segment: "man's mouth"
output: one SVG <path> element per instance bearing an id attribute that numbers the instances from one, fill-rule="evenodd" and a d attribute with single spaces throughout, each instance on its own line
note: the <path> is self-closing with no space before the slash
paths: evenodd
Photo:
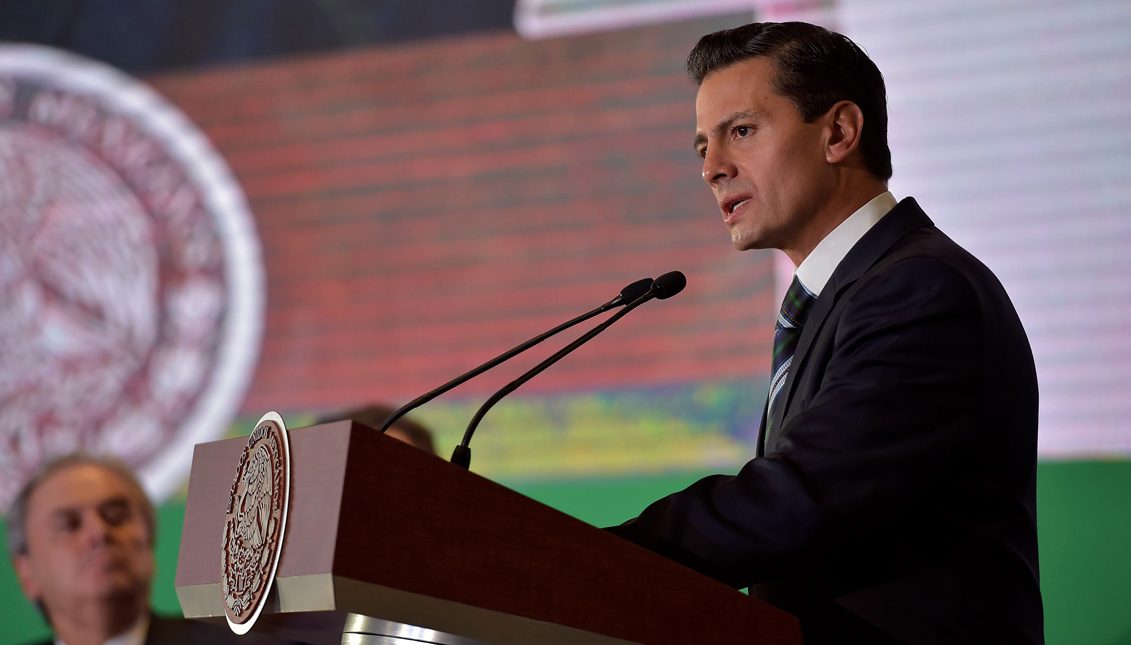
<path id="1" fill-rule="evenodd" d="M 724 217 L 724 222 L 729 224 L 733 216 L 750 201 L 750 197 L 742 198 L 736 195 L 734 195 L 720 201 L 720 207 Z"/>
<path id="2" fill-rule="evenodd" d="M 83 559 L 83 565 L 92 569 L 104 571 L 125 568 L 129 566 L 130 560 L 126 555 L 115 549 L 99 548 L 88 553 Z"/>

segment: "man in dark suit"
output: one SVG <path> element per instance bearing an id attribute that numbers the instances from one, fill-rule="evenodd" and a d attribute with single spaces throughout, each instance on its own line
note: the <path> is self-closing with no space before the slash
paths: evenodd
<path id="1" fill-rule="evenodd" d="M 149 610 L 149 589 L 154 570 L 153 545 L 156 512 L 130 469 L 111 459 L 76 454 L 50 461 L 22 487 L 8 514 L 8 549 L 22 588 L 55 630 L 55 642 L 70 645 L 195 645 L 233 643 L 265 645 L 276 641 L 259 635 L 237 636 L 224 626 L 154 616 Z"/>
<path id="2" fill-rule="evenodd" d="M 897 204 L 885 185 L 892 172 L 886 136 L 886 96 L 881 73 L 863 51 L 845 37 L 804 23 L 754 24 L 705 36 L 689 56 L 688 71 L 698 85 L 696 147 L 736 249 L 781 248 L 798 267 L 775 331 L 771 385 L 755 457 L 735 476 L 712 476 L 653 504 L 613 532 L 797 614 L 807 643 L 1041 643 L 1043 634 L 1035 519 L 1037 384 L 1029 342 L 1005 291 L 988 269 L 944 235 L 910 197 Z"/>

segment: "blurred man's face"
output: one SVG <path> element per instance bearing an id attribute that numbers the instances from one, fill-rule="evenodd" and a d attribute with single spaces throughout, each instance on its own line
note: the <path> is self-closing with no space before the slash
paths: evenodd
<path id="1" fill-rule="evenodd" d="M 407 433 L 394 425 L 386 429 L 385 435 L 421 449 L 427 451 L 430 449 L 426 446 L 418 443 Z"/>
<path id="2" fill-rule="evenodd" d="M 723 219 L 737 250 L 766 248 L 791 249 L 803 238 L 835 180 L 826 162 L 825 145 L 828 134 L 822 119 L 806 124 L 794 104 L 772 88 L 773 61 L 766 57 L 756 57 L 713 72 L 702 81 L 696 100 L 697 129 L 695 146 L 703 161 L 702 176 L 711 187 L 718 201 Z"/>
<path id="3" fill-rule="evenodd" d="M 28 553 L 16 556 L 14 563 L 22 586 L 29 597 L 42 602 L 50 614 L 67 610 L 77 603 L 93 601 L 110 602 L 147 597 L 154 566 L 151 535 L 144 519 L 139 492 L 116 474 L 98 466 L 85 464 L 67 467 L 52 474 L 35 489 L 28 501 L 27 530 Z"/>

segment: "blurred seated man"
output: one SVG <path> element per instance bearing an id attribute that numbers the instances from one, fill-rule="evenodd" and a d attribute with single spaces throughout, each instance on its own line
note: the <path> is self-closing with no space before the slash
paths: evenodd
<path id="1" fill-rule="evenodd" d="M 56 645 L 137 645 L 229 643 L 260 644 L 274 642 L 265 636 L 238 637 L 225 626 L 153 616 L 149 606 L 149 591 L 154 572 L 155 510 L 131 470 L 113 459 L 77 454 L 52 460 L 24 484 L 8 513 L 8 550 L 24 594 L 37 605 L 54 631 Z"/>
<path id="2" fill-rule="evenodd" d="M 425 426 L 407 417 L 402 417 L 387 429 L 385 434 L 401 441 L 415 446 L 432 454 L 436 454 L 432 432 Z M 378 403 L 368 406 L 321 418 L 319 424 L 349 419 L 374 428 L 379 428 L 388 417 L 396 411 L 392 408 Z"/>

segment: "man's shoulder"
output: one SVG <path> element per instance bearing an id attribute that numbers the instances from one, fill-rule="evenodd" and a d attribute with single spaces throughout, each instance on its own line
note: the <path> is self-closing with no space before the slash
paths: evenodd
<path id="1" fill-rule="evenodd" d="M 916 283 L 937 281 L 948 282 L 967 282 L 981 291 L 988 287 L 995 288 L 1001 285 L 986 265 L 940 230 L 912 196 L 902 200 L 859 239 L 835 270 L 831 281 L 835 285 L 838 296 L 846 290 L 855 293 L 870 282 L 873 286 L 895 284 L 909 280 Z"/>
<path id="2" fill-rule="evenodd" d="M 935 281 L 941 284 L 962 283 L 972 288 L 972 292 L 982 297 L 992 294 L 994 299 L 1009 300 L 999 279 L 986 264 L 935 226 L 931 224 L 910 231 L 891 245 L 861 277 L 864 283 L 883 275 L 888 281 L 906 279 L 923 287 Z"/>
<path id="3" fill-rule="evenodd" d="M 145 645 L 195 645 L 236 643 L 237 636 L 227 627 L 183 619 L 178 617 L 170 617 L 152 616 L 146 636 Z M 55 641 L 52 637 L 27 645 L 54 645 Z"/>

